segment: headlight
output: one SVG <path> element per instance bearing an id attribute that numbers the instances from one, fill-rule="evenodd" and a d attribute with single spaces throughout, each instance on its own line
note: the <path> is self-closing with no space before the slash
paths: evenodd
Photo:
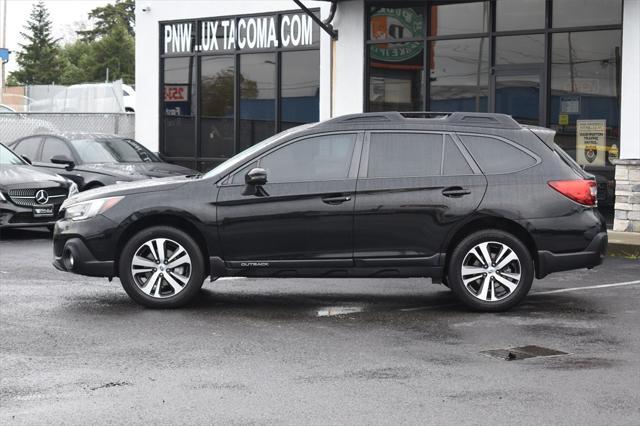
<path id="1" fill-rule="evenodd" d="M 85 220 L 93 217 L 106 211 L 117 204 L 120 200 L 124 198 L 123 196 L 117 196 L 115 197 L 111 197 L 96 199 L 67 206 L 64 205 L 61 207 L 65 209 L 65 218 L 74 220 L 75 221 Z"/>
<path id="2" fill-rule="evenodd" d="M 6 199 L 0 190 L 0 202 L 6 202 Z"/>
<path id="3" fill-rule="evenodd" d="M 78 193 L 79 192 L 77 184 L 74 182 L 73 181 L 69 187 L 68 197 L 70 197 Z"/>

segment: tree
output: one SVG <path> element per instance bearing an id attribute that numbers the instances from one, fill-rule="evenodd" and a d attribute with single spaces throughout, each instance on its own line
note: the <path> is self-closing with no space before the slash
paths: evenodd
<path id="1" fill-rule="evenodd" d="M 21 50 L 17 58 L 19 69 L 10 74 L 9 78 L 11 83 L 26 84 L 50 84 L 58 82 L 63 70 L 63 62 L 60 57 L 60 50 L 52 34 L 52 24 L 49 18 L 49 13 L 44 3 L 41 1 L 33 6 L 28 23 L 24 26 L 25 31 L 19 34 L 27 40 L 27 44 L 20 44 Z"/>
<path id="2" fill-rule="evenodd" d="M 117 28 L 124 26 L 131 37 L 135 36 L 135 0 L 116 0 L 116 3 L 94 8 L 88 15 L 89 19 L 95 20 L 95 24 L 92 29 L 76 32 L 86 41 L 94 41 L 110 34 Z"/>
<path id="3" fill-rule="evenodd" d="M 104 81 L 107 77 L 107 68 L 109 71 L 108 77 L 111 81 L 121 79 L 128 84 L 132 84 L 135 79 L 135 44 L 133 36 L 128 32 L 125 25 L 120 24 L 114 26 L 108 33 L 92 44 L 92 63 L 89 69 L 89 73 L 92 81 Z"/>

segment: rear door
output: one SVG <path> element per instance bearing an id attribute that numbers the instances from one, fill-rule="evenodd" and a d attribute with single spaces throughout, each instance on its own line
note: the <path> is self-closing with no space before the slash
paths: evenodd
<path id="1" fill-rule="evenodd" d="M 404 258 L 407 266 L 434 266 L 438 264 L 442 243 L 450 230 L 477 209 L 484 195 L 487 183 L 485 178 L 466 152 L 460 149 L 459 142 L 450 134 L 442 133 L 407 131 L 367 132 L 364 146 L 357 188 L 354 224 L 355 256 L 356 264 L 363 266 L 384 266 L 387 259 Z"/>

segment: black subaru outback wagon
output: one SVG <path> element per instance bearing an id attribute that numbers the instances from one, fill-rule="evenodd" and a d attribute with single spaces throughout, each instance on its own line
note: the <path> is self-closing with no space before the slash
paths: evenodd
<path id="1" fill-rule="evenodd" d="M 157 308 L 182 306 L 196 296 L 206 276 L 301 277 L 429 277 L 448 286 L 462 302 L 474 309 L 496 311 L 512 308 L 527 295 L 534 277 L 541 278 L 555 271 L 593 267 L 602 263 L 607 243 L 606 224 L 596 208 L 596 181 L 554 143 L 552 130 L 523 126 L 507 115 L 471 113 L 388 113 L 355 114 L 288 130 L 251 147 L 202 176 L 160 179 L 93 190 L 74 196 L 64 203 L 54 234 L 54 265 L 61 270 L 92 276 L 119 277 L 126 292 L 138 303 Z"/>

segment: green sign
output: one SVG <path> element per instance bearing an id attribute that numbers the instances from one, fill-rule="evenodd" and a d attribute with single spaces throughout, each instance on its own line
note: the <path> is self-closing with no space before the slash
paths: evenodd
<path id="1" fill-rule="evenodd" d="M 371 18 L 371 37 L 373 40 L 378 39 L 397 39 L 397 42 L 375 44 L 371 46 L 371 58 L 387 62 L 403 62 L 414 57 L 422 52 L 422 42 L 402 42 L 402 39 L 418 37 L 422 36 L 423 21 L 421 16 L 416 13 L 412 8 L 380 8 Z"/>

